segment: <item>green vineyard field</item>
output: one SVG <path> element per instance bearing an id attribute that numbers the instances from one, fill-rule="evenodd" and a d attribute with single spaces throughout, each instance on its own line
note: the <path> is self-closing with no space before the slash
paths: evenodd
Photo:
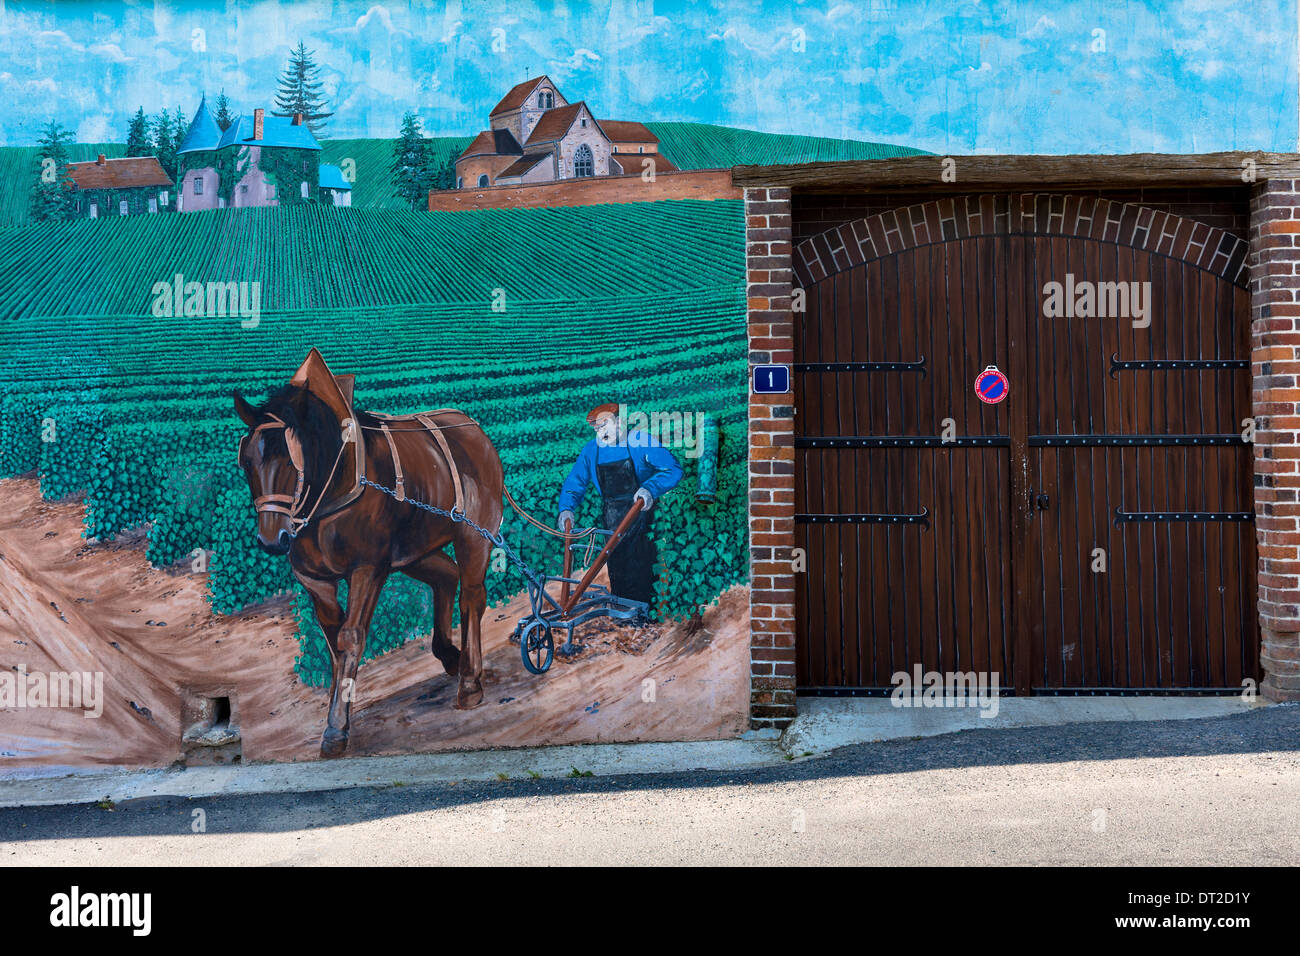
<path id="1" fill-rule="evenodd" d="M 94 317 L 150 314 L 155 283 L 183 274 L 185 281 L 260 282 L 261 311 L 344 309 L 430 303 L 475 303 L 490 308 L 495 288 L 504 290 L 507 308 L 514 301 L 569 301 L 579 289 L 584 299 L 703 287 L 739 280 L 741 263 L 732 253 L 742 214 L 738 205 L 686 202 L 536 210 L 525 219 L 508 210 L 424 214 L 311 206 L 217 210 L 169 216 L 125 217 L 28 226 L 0 232 L 0 314 L 13 317 L 63 315 Z M 661 236 L 681 239 L 668 254 L 647 239 Z M 40 246 L 40 256 L 24 252 Z"/>
<path id="2" fill-rule="evenodd" d="M 821 137 L 769 133 L 707 124 L 676 122 L 651 122 L 646 124 L 660 141 L 660 150 L 681 169 L 727 168 L 739 165 L 774 165 L 851 160 L 881 159 L 926 154 L 923 150 L 889 144 Z"/>
<path id="3" fill-rule="evenodd" d="M 255 548 L 253 508 L 233 451 L 243 429 L 229 399 L 235 389 L 256 400 L 285 381 L 312 345 L 320 348 L 334 371 L 357 373 L 357 406 L 392 413 L 455 405 L 481 421 L 501 453 L 509 488 L 522 506 L 553 523 L 559 486 L 590 431 L 582 417 L 592 405 L 617 400 L 636 410 L 710 414 L 721 428 L 717 501 L 696 501 L 697 459 L 677 450 L 687 477 L 659 505 L 656 534 L 666 575 L 658 587 L 657 614 L 680 618 L 746 578 L 746 373 L 743 210 L 739 202 L 675 202 L 594 207 L 439 214 L 314 207 L 243 210 L 30 226 L 0 232 L 0 477 L 37 470 L 47 498 L 85 492 L 85 536 L 106 541 L 132 528 L 148 527 L 149 560 L 158 566 L 204 562 L 212 607 L 225 614 L 284 592 L 295 594 L 302 648 L 296 671 L 309 684 L 325 683 L 329 669 L 324 642 L 285 560 Z M 256 328 L 244 328 L 238 316 L 155 316 L 151 289 L 179 272 L 192 281 L 261 283 L 261 311 Z M 398 577 L 386 588 L 367 649 L 367 660 L 430 630 L 429 589 Z M 559 552 L 508 509 L 502 528 L 510 544 L 538 569 L 558 570 Z M 522 573 L 509 565 L 488 579 L 492 603 L 504 602 L 523 587 Z M 595 501 L 588 501 L 578 520 L 595 524 Z M 493 309 L 493 289 L 504 289 L 500 312 Z"/>

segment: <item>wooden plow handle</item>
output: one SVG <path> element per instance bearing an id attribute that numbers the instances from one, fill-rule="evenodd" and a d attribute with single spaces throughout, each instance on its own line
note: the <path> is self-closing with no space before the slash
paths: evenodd
<path id="1" fill-rule="evenodd" d="M 566 580 L 562 583 L 560 604 L 565 606 L 569 600 L 570 584 L 567 579 L 571 577 L 573 560 L 571 543 L 573 539 L 569 533 L 572 529 L 572 523 L 571 519 L 566 519 L 562 530 L 565 532 L 564 541 L 564 547 L 563 576 Z"/>
<path id="2" fill-rule="evenodd" d="M 562 616 L 567 617 L 576 605 L 585 591 L 608 560 L 609 555 L 621 540 L 629 527 L 643 509 L 644 505 L 643 501 L 638 499 L 633 504 L 576 587 L 571 595 L 563 603 Z"/>

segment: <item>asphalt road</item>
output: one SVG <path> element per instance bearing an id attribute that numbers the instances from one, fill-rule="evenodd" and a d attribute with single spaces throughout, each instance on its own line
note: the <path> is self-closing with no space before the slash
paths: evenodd
<path id="1" fill-rule="evenodd" d="M 1300 706 L 1286 705 L 1215 719 L 962 732 L 940 737 L 862 745 L 762 770 L 402 786 L 302 794 L 135 801 L 110 808 L 91 805 L 0 810 L 0 864 L 155 864 L 838 864 L 1201 864 L 1239 866 L 1300 863 Z"/>

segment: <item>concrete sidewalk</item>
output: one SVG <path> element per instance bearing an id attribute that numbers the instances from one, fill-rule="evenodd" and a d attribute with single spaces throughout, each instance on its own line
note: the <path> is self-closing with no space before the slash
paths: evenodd
<path id="1" fill-rule="evenodd" d="M 782 737 L 782 747 L 790 754 L 820 754 L 842 746 L 884 740 L 932 736 L 965 730 L 1006 728 L 1120 721 L 1152 721 L 1220 717 L 1269 705 L 1265 700 L 1238 696 L 1226 697 L 1156 696 L 1128 697 L 1062 697 L 996 698 L 996 713 L 991 706 L 987 712 L 976 707 L 894 707 L 888 698 L 831 698 L 801 697 L 798 703 L 799 715 Z M 948 699 L 953 704 L 965 703 L 964 699 Z"/>
<path id="2" fill-rule="evenodd" d="M 1120 721 L 1150 721 L 1207 718 L 1243 712 L 1265 704 L 1237 697 L 1121 697 L 1112 698 L 999 698 L 996 716 L 985 717 L 974 707 L 895 708 L 888 698 L 800 698 L 800 715 L 780 739 L 752 733 L 740 739 L 674 743 L 601 744 L 344 759 L 290 764 L 250 764 L 170 770 L 118 770 L 0 779 L 0 807 L 112 802 L 174 796 L 195 798 L 219 795 L 321 791 L 355 787 L 383 787 L 443 782 L 566 777 L 574 774 L 606 776 L 622 774 L 678 773 L 696 770 L 737 770 L 771 766 L 855 744 L 938 735 L 970 730 Z"/>

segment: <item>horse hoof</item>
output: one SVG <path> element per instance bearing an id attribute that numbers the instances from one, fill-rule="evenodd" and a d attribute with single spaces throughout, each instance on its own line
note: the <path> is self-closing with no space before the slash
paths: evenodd
<path id="1" fill-rule="evenodd" d="M 481 687 L 469 691 L 463 690 L 458 692 L 456 707 L 458 709 L 471 709 L 477 706 L 482 702 L 483 696 L 483 692 Z"/>
<path id="2" fill-rule="evenodd" d="M 341 756 L 346 750 L 348 742 L 348 733 L 332 728 L 327 728 L 322 737 L 321 748 L 321 756 L 325 758 L 332 758 Z"/>

